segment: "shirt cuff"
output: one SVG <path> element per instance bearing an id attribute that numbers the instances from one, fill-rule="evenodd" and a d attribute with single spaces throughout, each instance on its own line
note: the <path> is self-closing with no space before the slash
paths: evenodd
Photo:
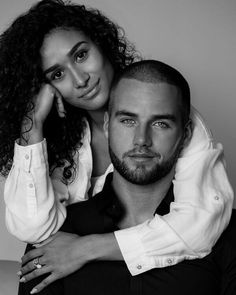
<path id="1" fill-rule="evenodd" d="M 18 139 L 15 143 L 14 152 L 14 165 L 18 166 L 22 169 L 28 172 L 30 171 L 31 167 L 36 168 L 40 167 L 43 165 L 47 164 L 48 160 L 47 149 L 46 139 L 44 139 L 44 140 L 38 143 L 26 146 L 22 146 L 18 144 Z"/>
<path id="2" fill-rule="evenodd" d="M 143 245 L 139 236 L 139 230 L 143 227 L 143 223 L 139 225 L 134 227 L 116 231 L 114 233 L 123 256 L 129 270 L 132 275 L 137 275 L 147 271 L 155 267 L 155 262 L 153 258 L 146 255 Z"/>
<path id="3" fill-rule="evenodd" d="M 206 254 L 199 255 L 187 247 L 181 239 L 171 230 L 170 230 L 168 225 L 161 217 L 160 219 L 156 214 L 154 218 L 134 227 L 116 231 L 114 233 L 126 264 L 132 276 L 134 276 L 155 268 L 161 268 L 174 265 L 186 259 L 190 260 L 206 256 Z"/>

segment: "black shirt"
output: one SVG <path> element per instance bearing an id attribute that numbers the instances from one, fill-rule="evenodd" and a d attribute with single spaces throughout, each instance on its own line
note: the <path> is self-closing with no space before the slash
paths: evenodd
<path id="1" fill-rule="evenodd" d="M 93 294 L 100 295 L 173 295 L 232 295 L 236 294 L 236 213 L 234 209 L 229 226 L 218 241 L 210 254 L 202 259 L 186 260 L 176 265 L 163 268 L 157 268 L 135 276 L 131 275 L 124 261 L 96 261 L 89 263 L 74 273 L 64 278 L 53 283 L 38 294 L 43 295 L 77 295 L 89 295 Z M 123 213 L 122 207 L 119 203 L 118 199 L 111 186 L 112 174 L 108 176 L 102 192 L 87 201 L 74 204 L 67 207 L 67 217 L 61 229 L 63 231 L 75 233 L 81 236 L 91 234 L 112 232 L 118 229 L 117 225 Z M 170 202 L 174 199 L 172 185 L 166 196 L 158 207 L 155 212 L 160 215 L 168 214 Z M 42 276 L 29 282 L 20 284 L 19 295 L 26 295 L 37 284 L 42 280 Z"/>
<path id="2" fill-rule="evenodd" d="M 157 268 L 135 276 L 131 276 L 126 266 L 125 262 L 105 261 L 98 261 L 92 262 L 86 265 L 81 269 L 64 279 L 64 294 L 87 294 L 106 295 L 106 294 L 119 295 L 134 294 L 141 295 L 145 294 L 149 295 L 153 294 L 164 295 L 173 294 L 178 295 L 197 295 L 236 294 L 236 216 L 233 214 L 230 226 L 215 246 L 211 254 L 202 259 L 186 260 L 176 265 L 163 268 Z M 64 231 L 76 233 L 80 235 L 84 235 L 96 233 L 107 233 L 112 232 L 118 229 L 117 224 L 122 215 L 123 211 L 111 185 L 112 175 L 108 175 L 103 191 L 84 203 L 78 203 L 68 206 L 68 216 L 62 228 Z M 172 185 L 166 196 L 156 210 L 155 213 L 163 215 L 168 213 L 170 203 L 174 198 Z"/>

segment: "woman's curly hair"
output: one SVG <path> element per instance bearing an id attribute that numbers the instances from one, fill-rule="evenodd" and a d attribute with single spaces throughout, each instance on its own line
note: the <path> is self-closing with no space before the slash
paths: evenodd
<path id="1" fill-rule="evenodd" d="M 12 24 L 0 37 L 0 116 L 1 120 L 0 125 L 0 173 L 6 177 L 12 164 L 14 149 L 14 141 L 21 136 L 21 127 L 22 121 L 30 109 L 34 108 L 33 98 L 39 91 L 41 86 L 45 81 L 42 69 L 41 62 L 40 49 L 43 43 L 45 36 L 54 29 L 58 28 L 73 29 L 81 31 L 87 35 L 101 50 L 103 54 L 107 57 L 116 72 L 120 71 L 139 57 L 132 44 L 128 42 L 122 29 L 106 17 L 98 10 L 87 8 L 83 5 L 74 4 L 61 0 L 42 0 L 25 13 L 17 18 Z M 62 167 L 67 163 L 64 173 L 64 182 L 72 178 L 71 169 L 75 172 L 76 167 L 73 158 L 76 150 L 80 144 L 83 136 L 85 111 L 71 106 L 65 103 L 66 113 L 66 119 L 59 118 L 55 109 L 53 108 L 44 124 L 44 136 L 47 140 L 48 157 L 50 172 L 56 167 Z"/>

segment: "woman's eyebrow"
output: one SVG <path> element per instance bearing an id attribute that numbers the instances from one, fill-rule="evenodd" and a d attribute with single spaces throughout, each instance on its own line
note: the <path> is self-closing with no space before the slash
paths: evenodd
<path id="1" fill-rule="evenodd" d="M 56 64 L 50 67 L 46 70 L 44 71 L 44 75 L 46 75 L 51 72 L 55 71 L 59 66 L 59 64 Z"/>
<path id="2" fill-rule="evenodd" d="M 69 52 L 68 55 L 72 56 L 82 44 L 85 44 L 89 42 L 84 41 L 80 41 L 74 45 Z"/>
<path id="3" fill-rule="evenodd" d="M 80 46 L 87 43 L 86 41 L 80 41 L 74 45 L 67 54 L 68 56 L 72 56 L 77 50 Z M 46 75 L 51 72 L 52 72 L 60 66 L 59 64 L 55 64 L 44 71 L 44 75 Z"/>

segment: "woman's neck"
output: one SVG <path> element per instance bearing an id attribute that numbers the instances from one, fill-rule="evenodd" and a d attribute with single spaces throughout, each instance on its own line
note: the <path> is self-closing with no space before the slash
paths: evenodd
<path id="1" fill-rule="evenodd" d="M 104 117 L 105 109 L 97 111 L 90 112 L 92 111 L 88 111 L 89 117 L 89 121 L 91 132 L 91 146 L 93 161 L 93 170 L 92 175 L 95 176 L 99 176 L 105 173 L 106 170 L 110 163 L 110 159 L 108 149 L 108 144 L 107 139 L 105 135 L 103 127 L 104 123 Z"/>
<path id="2" fill-rule="evenodd" d="M 89 121 L 91 129 L 94 129 L 103 130 L 104 120 L 104 116 L 106 109 L 104 109 L 106 108 L 94 111 L 88 111 L 88 113 L 90 121 Z"/>

